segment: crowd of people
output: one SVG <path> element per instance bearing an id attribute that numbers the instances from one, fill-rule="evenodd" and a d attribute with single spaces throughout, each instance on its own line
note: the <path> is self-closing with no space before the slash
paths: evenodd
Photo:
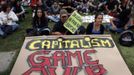
<path id="1" fill-rule="evenodd" d="M 88 34 L 104 34 L 104 31 L 107 30 L 114 32 L 118 32 L 119 33 L 131 28 L 134 24 L 134 0 L 0 0 L 0 36 L 4 38 L 11 33 L 15 31 L 20 28 L 19 22 L 24 20 L 26 11 L 25 12 L 24 6 L 30 7 L 32 9 L 32 13 L 33 12 L 31 17 L 32 19 L 31 24 L 32 22 L 32 28 L 27 28 L 26 33 L 31 36 L 50 35 L 69 35 Z M 95 15 L 94 22 L 88 24 L 88 26 L 86 27 L 82 25 L 81 25 L 75 33 L 76 34 L 73 34 L 70 32 L 63 26 L 66 21 L 69 17 L 73 11 L 77 11 L 78 13 L 86 15 L 91 14 Z M 106 14 L 111 16 L 114 18 L 110 19 L 110 23 L 106 25 L 103 25 L 102 21 L 103 19 L 103 15 L 107 15 Z M 49 23 L 47 23 L 51 21 L 53 21 L 55 24 L 52 30 L 49 27 Z"/>

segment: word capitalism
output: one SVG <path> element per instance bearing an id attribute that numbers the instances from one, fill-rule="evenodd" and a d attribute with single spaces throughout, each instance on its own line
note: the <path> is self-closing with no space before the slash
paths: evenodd
<path id="1" fill-rule="evenodd" d="M 110 48 L 114 47 L 114 45 L 111 39 L 105 38 L 92 38 L 88 37 L 80 38 L 66 38 L 60 37 L 56 39 L 42 39 L 32 40 L 27 43 L 26 48 L 26 49 L 31 50 L 43 50 L 41 49 L 50 50 L 55 50 L 70 49 L 82 49 L 97 48 Z"/>

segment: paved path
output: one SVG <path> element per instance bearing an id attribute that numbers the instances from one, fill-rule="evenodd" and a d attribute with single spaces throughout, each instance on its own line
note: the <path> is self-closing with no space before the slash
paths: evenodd
<path id="1" fill-rule="evenodd" d="M 16 52 L 17 51 L 13 51 L 9 52 L 0 52 L 0 72 L 2 72 L 8 69 L 8 67 L 9 67 L 12 60 Z"/>

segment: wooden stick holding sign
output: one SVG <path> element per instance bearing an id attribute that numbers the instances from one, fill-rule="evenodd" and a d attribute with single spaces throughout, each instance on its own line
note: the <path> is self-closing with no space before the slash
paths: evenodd
<path id="1" fill-rule="evenodd" d="M 69 30 L 73 35 L 82 24 L 82 16 L 81 15 L 76 12 L 78 11 L 74 11 L 72 14 L 67 20 L 64 24 L 64 27 L 68 30 Z"/>

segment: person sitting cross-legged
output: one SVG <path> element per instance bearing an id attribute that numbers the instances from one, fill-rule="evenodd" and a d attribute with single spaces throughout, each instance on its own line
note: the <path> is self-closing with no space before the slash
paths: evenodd
<path id="1" fill-rule="evenodd" d="M 107 27 L 110 31 L 120 33 L 127 29 L 128 29 L 128 28 L 130 25 L 130 20 L 131 10 L 129 9 L 123 9 L 123 10 L 118 16 L 113 18 L 113 19 L 110 20 L 110 24 L 108 25 L 107 26 Z"/>
<path id="2" fill-rule="evenodd" d="M 95 15 L 95 22 L 89 23 L 89 25 L 88 25 L 86 30 L 86 34 L 103 34 L 105 29 L 103 25 L 102 26 L 103 15 L 99 13 Z"/>
<path id="3" fill-rule="evenodd" d="M 0 13 L 0 26 L 1 24 L 0 29 L 1 31 L 0 32 L 1 34 L 0 35 L 6 37 L 6 35 L 7 35 L 12 32 L 19 28 L 19 24 L 15 23 L 19 20 L 16 14 L 11 10 L 11 6 L 8 4 L 6 3 L 2 5 L 2 11 Z"/>
<path id="4" fill-rule="evenodd" d="M 68 16 L 68 12 L 65 9 L 61 9 L 61 11 L 60 11 L 60 20 L 54 26 L 52 31 L 52 35 L 74 35 L 70 32 L 64 27 L 64 24 L 68 18 L 69 16 Z M 84 34 L 85 33 L 85 28 L 83 26 L 80 26 L 78 29 L 75 34 Z M 79 31 L 79 32 L 78 31 Z M 78 32 L 78 33 L 77 32 Z"/>
<path id="5" fill-rule="evenodd" d="M 33 19 L 32 24 L 33 28 L 31 29 L 27 29 L 26 31 L 28 35 L 33 36 L 45 35 L 49 35 L 51 31 L 49 27 L 48 26 L 48 21 L 42 8 L 38 7 L 40 8 L 37 8 L 36 12 L 35 10 L 35 15 Z"/>

